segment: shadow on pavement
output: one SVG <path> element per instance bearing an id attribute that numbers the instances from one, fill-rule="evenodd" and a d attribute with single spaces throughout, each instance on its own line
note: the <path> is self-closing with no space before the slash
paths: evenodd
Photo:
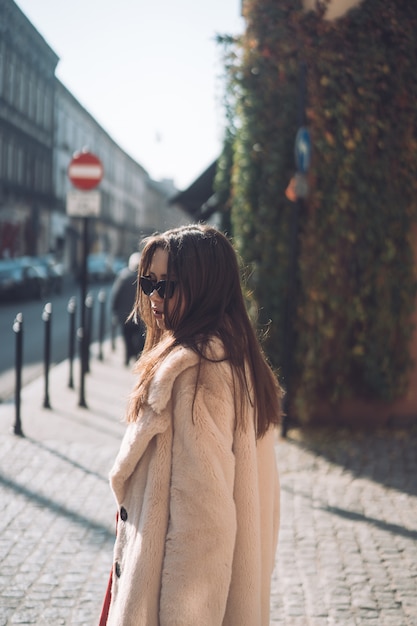
<path id="1" fill-rule="evenodd" d="M 25 498 L 44 508 L 46 508 L 78 525 L 89 528 L 100 533 L 101 536 L 112 545 L 114 541 L 114 533 L 110 532 L 107 527 L 88 518 L 75 511 L 70 509 L 46 496 L 20 484 L 11 478 L 0 474 L 0 485 L 6 489 L 16 494 L 20 494 Z"/>
<path id="2" fill-rule="evenodd" d="M 410 539 L 417 540 L 417 530 L 410 530 L 397 524 L 388 523 L 373 517 L 371 517 L 338 507 L 332 506 L 319 507 L 325 512 L 336 515 L 355 522 L 363 522 L 371 525 L 381 530 Z"/>
<path id="3" fill-rule="evenodd" d="M 373 431 L 344 428 L 318 427 L 306 427 L 289 430 L 287 439 L 291 444 L 307 450 L 318 457 L 322 457 L 329 462 L 339 466 L 350 472 L 356 477 L 367 478 L 388 487 L 412 495 L 417 495 L 417 425 L 398 429 L 392 428 L 377 429 Z"/>
<path id="4" fill-rule="evenodd" d="M 81 464 L 68 456 L 49 446 L 48 446 L 41 442 L 29 437 L 25 437 L 25 440 L 42 451 L 46 452 L 64 462 L 69 464 L 73 467 L 82 471 L 86 475 L 92 476 L 102 482 L 109 484 L 108 478 L 99 473 L 92 470 Z"/>

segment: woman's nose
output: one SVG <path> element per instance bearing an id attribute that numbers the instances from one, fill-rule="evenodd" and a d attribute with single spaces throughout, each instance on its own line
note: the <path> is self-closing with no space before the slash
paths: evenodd
<path id="1" fill-rule="evenodd" d="M 150 301 L 160 301 L 164 299 L 162 298 L 161 298 L 157 290 L 155 288 L 148 297 L 152 300 Z"/>

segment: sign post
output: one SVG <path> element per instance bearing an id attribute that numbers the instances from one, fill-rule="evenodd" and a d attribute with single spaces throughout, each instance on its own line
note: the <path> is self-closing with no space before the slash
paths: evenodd
<path id="1" fill-rule="evenodd" d="M 295 161 L 298 173 L 306 174 L 310 166 L 311 156 L 311 140 L 309 131 L 306 126 L 301 126 L 298 130 L 296 135 L 294 152 L 295 150 Z"/>
<path id="2" fill-rule="evenodd" d="M 85 397 L 85 375 L 87 371 L 88 355 L 88 339 L 86 329 L 86 301 L 88 277 L 87 268 L 89 218 L 98 216 L 100 212 L 100 192 L 95 189 L 102 180 L 104 173 L 103 165 L 98 157 L 89 151 L 83 151 L 75 153 L 68 167 L 68 176 L 72 184 L 77 189 L 67 192 L 67 214 L 73 217 L 83 218 L 83 249 L 81 275 L 81 319 L 78 334 L 80 342 L 80 379 L 79 406 L 87 408 Z"/>

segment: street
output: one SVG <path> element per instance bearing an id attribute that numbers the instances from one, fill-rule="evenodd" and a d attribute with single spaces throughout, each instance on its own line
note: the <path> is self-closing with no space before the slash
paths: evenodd
<path id="1" fill-rule="evenodd" d="M 18 312 L 23 314 L 23 360 L 22 385 L 26 384 L 43 373 L 44 367 L 45 323 L 42 318 L 46 302 L 50 302 L 52 307 L 51 326 L 51 365 L 59 363 L 69 356 L 70 318 L 67 308 L 71 297 L 75 297 L 77 305 L 76 318 L 76 329 L 80 324 L 80 313 L 79 309 L 80 293 L 80 285 L 74 281 L 68 281 L 60 294 L 53 294 L 43 301 L 35 300 L 0 303 L 0 403 L 9 400 L 13 397 L 15 388 L 15 370 L 16 334 L 13 330 L 14 321 Z M 92 341 L 98 341 L 99 335 L 100 306 L 98 298 L 99 291 L 104 291 L 106 295 L 105 318 L 105 335 L 109 337 L 111 328 L 110 303 L 109 295 L 112 283 L 100 284 L 96 283 L 88 286 L 88 293 L 92 295 L 93 305 Z M 76 353 L 79 348 L 76 344 Z"/>

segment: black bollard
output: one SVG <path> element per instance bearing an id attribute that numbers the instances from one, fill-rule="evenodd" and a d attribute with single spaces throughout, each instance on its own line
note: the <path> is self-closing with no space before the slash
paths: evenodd
<path id="1" fill-rule="evenodd" d="M 77 335 L 79 346 L 79 352 L 80 372 L 81 376 L 80 376 L 79 399 L 79 406 L 81 407 L 88 408 L 85 398 L 85 358 L 84 354 L 85 347 L 84 334 L 84 330 L 82 326 L 78 328 Z"/>
<path id="2" fill-rule="evenodd" d="M 44 348 L 44 378 L 45 382 L 44 391 L 44 397 L 43 408 L 51 408 L 49 396 L 49 376 L 50 362 L 51 340 L 51 333 L 52 311 L 52 305 L 50 302 L 45 304 L 42 316 L 42 319 L 45 323 Z"/>
<path id="3" fill-rule="evenodd" d="M 85 302 L 86 313 L 85 318 L 86 339 L 85 340 L 85 372 L 90 372 L 90 348 L 92 337 L 93 308 L 94 301 L 93 297 L 91 293 L 88 293 Z"/>
<path id="4" fill-rule="evenodd" d="M 116 316 L 112 314 L 111 319 L 111 346 L 112 352 L 114 352 L 116 348 L 116 343 L 117 321 Z"/>
<path id="5" fill-rule="evenodd" d="M 23 351 L 23 315 L 20 311 L 14 320 L 13 329 L 16 335 L 15 366 L 15 374 L 16 378 L 15 383 L 15 415 L 14 434 L 23 437 L 24 435 L 22 430 L 20 410 L 21 406 L 21 389 L 22 373 Z"/>
<path id="6" fill-rule="evenodd" d="M 103 362 L 103 351 L 102 347 L 104 339 L 105 333 L 105 325 L 106 303 L 106 294 L 105 290 L 100 290 L 98 297 L 100 307 L 99 330 L 99 360 Z"/>
<path id="7" fill-rule="evenodd" d="M 69 343 L 68 347 L 69 369 L 69 376 L 68 387 L 72 389 L 74 388 L 73 365 L 75 354 L 76 325 L 76 299 L 73 295 L 70 299 L 67 306 L 67 310 L 69 315 Z"/>
<path id="8" fill-rule="evenodd" d="M 80 327 L 77 334 L 80 343 L 79 347 L 80 367 L 80 380 L 79 393 L 80 391 L 79 404 L 80 407 L 87 407 L 85 399 L 86 354 L 87 348 L 86 343 L 87 337 L 86 328 L 86 308 L 85 303 L 87 292 L 88 278 L 87 263 L 89 236 L 89 218 L 85 217 L 83 220 L 83 250 L 81 272 L 80 316 Z"/>

